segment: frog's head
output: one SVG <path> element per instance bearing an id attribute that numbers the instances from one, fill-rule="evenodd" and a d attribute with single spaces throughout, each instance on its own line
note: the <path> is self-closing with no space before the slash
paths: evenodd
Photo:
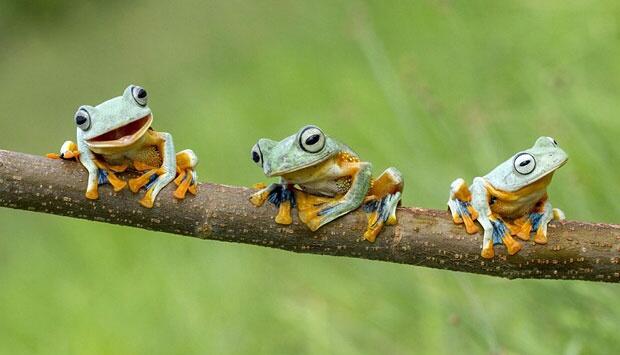
<path id="1" fill-rule="evenodd" d="M 552 137 L 539 137 L 532 148 L 523 151 L 516 154 L 511 158 L 503 163 L 487 176 L 495 187 L 507 191 L 516 191 L 537 181 L 552 173 L 566 163 L 568 159 L 567 154 L 559 147 L 557 142 Z"/>
<path id="2" fill-rule="evenodd" d="M 82 105 L 75 114 L 75 122 L 77 126 L 78 139 L 83 141 L 90 149 L 99 149 L 125 147 L 134 143 L 144 135 L 151 125 L 153 119 L 151 111 L 147 104 L 147 91 L 141 87 L 130 84 L 124 91 L 122 96 L 116 97 L 95 106 Z"/>
<path id="3" fill-rule="evenodd" d="M 339 150 L 339 145 L 336 141 L 325 135 L 319 127 L 310 125 L 301 128 L 295 135 L 288 137 L 279 142 L 264 138 L 259 140 L 252 149 L 251 153 L 251 157 L 254 162 L 263 169 L 266 176 L 270 177 L 279 176 L 311 166 L 315 165 L 326 160 Z"/>

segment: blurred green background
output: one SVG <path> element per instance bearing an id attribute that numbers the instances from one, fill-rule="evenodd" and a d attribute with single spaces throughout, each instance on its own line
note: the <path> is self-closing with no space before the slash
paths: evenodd
<path id="1" fill-rule="evenodd" d="M 319 124 L 327 133 L 349 144 L 379 172 L 391 164 L 402 170 L 407 181 L 404 204 L 444 209 L 449 183 L 458 176 L 470 181 L 543 135 L 554 136 L 572 158 L 556 175 L 549 196 L 571 219 L 619 223 L 620 137 L 620 3 L 616 1 L 326 1 L 88 1 L 78 4 L 68 0 L 4 1 L 0 3 L 0 148 L 37 154 L 56 151 L 64 140 L 74 138 L 73 113 L 80 104 L 95 104 L 120 94 L 130 82 L 147 88 L 156 128 L 173 133 L 177 149 L 191 148 L 198 152 L 200 180 L 246 186 L 265 179 L 248 154 L 257 137 L 281 139 L 308 123 Z M 219 353 L 379 353 L 584 354 L 617 352 L 620 347 L 620 288 L 616 285 L 580 282 L 515 281 L 353 259 L 300 255 L 256 247 L 203 241 L 66 218 L 0 209 L 0 353 L 158 354 Z"/>

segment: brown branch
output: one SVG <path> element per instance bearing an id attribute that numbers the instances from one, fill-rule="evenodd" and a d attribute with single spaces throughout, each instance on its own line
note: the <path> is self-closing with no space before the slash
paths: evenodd
<path id="1" fill-rule="evenodd" d="M 0 150 L 0 206 L 98 221 L 200 238 L 259 245 L 297 252 L 363 258 L 511 278 L 577 279 L 610 282 L 620 282 L 620 225 L 615 225 L 574 222 L 555 223 L 550 226 L 549 244 L 542 246 L 527 242 L 521 252 L 514 256 L 505 256 L 504 247 L 496 247 L 496 257 L 490 261 L 480 258 L 481 235 L 468 236 L 462 227 L 454 225 L 447 212 L 416 208 L 400 208 L 398 212 L 399 224 L 393 227 L 386 227 L 373 244 L 360 239 L 366 222 L 364 213 L 357 211 L 335 221 L 313 233 L 295 218 L 291 226 L 281 226 L 274 223 L 275 208 L 267 204 L 261 208 L 255 208 L 247 201 L 252 189 L 212 184 L 201 184 L 198 196 L 179 201 L 173 199 L 170 185 L 161 192 L 153 209 L 145 209 L 138 204 L 138 197 L 127 190 L 115 193 L 107 186 L 100 186 L 100 200 L 90 201 L 85 198 L 86 172 L 77 162 L 53 160 L 42 157 Z"/>

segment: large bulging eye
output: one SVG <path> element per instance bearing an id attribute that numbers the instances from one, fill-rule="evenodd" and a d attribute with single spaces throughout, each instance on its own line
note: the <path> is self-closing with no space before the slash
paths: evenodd
<path id="1" fill-rule="evenodd" d="M 147 103 L 147 96 L 148 98 L 147 92 L 144 88 L 137 86 L 133 86 L 131 91 L 133 97 L 137 104 L 144 107 Z"/>
<path id="2" fill-rule="evenodd" d="M 255 144 L 252 149 L 251 152 L 251 157 L 252 159 L 257 165 L 262 167 L 263 163 L 263 160 L 262 153 L 258 144 Z"/>
<path id="3" fill-rule="evenodd" d="M 519 174 L 523 175 L 527 175 L 533 172 L 536 166 L 536 161 L 534 157 L 530 154 L 526 153 L 520 153 L 514 160 L 514 168 Z"/>
<path id="4" fill-rule="evenodd" d="M 85 109 L 81 108 L 76 112 L 75 117 L 75 121 L 77 126 L 84 131 L 88 130 L 90 128 L 90 124 L 91 122 L 89 113 Z"/>
<path id="5" fill-rule="evenodd" d="M 325 144 L 325 137 L 322 131 L 318 127 L 310 126 L 303 130 L 301 134 L 300 133 L 299 143 L 302 149 L 308 152 L 312 153 L 316 153 L 320 151 L 324 148 Z"/>

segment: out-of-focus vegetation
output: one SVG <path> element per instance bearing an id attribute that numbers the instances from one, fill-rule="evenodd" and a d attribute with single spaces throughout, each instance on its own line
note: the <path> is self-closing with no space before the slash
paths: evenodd
<path id="1" fill-rule="evenodd" d="M 470 181 L 543 135 L 554 136 L 570 155 L 570 162 L 557 173 L 549 195 L 573 219 L 618 223 L 620 107 L 620 3 L 613 1 L 335 1 L 176 1 L 144 0 L 131 2 L 7 1 L 0 3 L 0 148 L 39 154 L 57 150 L 64 140 L 74 137 L 73 113 L 80 104 L 95 104 L 121 93 L 127 84 L 136 83 L 148 88 L 157 129 L 173 132 L 177 149 L 192 148 L 200 155 L 200 179 L 243 186 L 266 180 L 248 156 L 257 137 L 283 138 L 307 123 L 317 123 L 329 134 L 349 144 L 380 171 L 391 164 L 402 170 L 407 181 L 404 204 L 444 209 L 449 183 L 459 175 Z M 620 347 L 620 289 L 618 285 L 549 281 L 513 281 L 351 259 L 297 255 L 249 246 L 199 241 L 97 223 L 2 209 L 0 213 L 0 353 L 268 353 L 467 353 L 548 354 L 609 353 Z"/>

